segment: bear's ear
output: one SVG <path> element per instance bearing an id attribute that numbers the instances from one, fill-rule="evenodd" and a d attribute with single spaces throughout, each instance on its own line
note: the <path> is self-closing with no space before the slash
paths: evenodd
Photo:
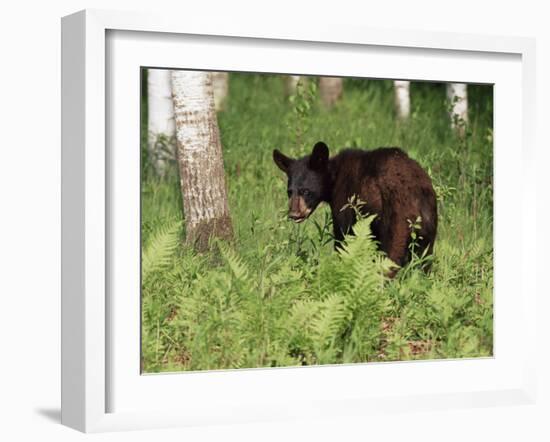
<path id="1" fill-rule="evenodd" d="M 321 171 L 327 168 L 329 157 L 329 150 L 327 146 L 324 142 L 320 141 L 315 144 L 313 148 L 312 153 L 309 160 L 309 167 L 314 170 Z"/>
<path id="2" fill-rule="evenodd" d="M 288 170 L 290 166 L 294 160 L 286 156 L 279 151 L 280 150 L 275 149 L 273 152 L 273 159 L 276 164 L 283 172 L 288 173 Z"/>

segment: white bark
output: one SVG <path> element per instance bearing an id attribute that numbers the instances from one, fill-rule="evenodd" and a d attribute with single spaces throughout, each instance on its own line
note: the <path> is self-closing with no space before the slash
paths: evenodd
<path id="1" fill-rule="evenodd" d="M 214 93 L 215 107 L 216 111 L 220 111 L 224 109 L 226 100 L 228 95 L 229 85 L 229 74 L 226 72 L 212 72 L 213 83 Z"/>
<path id="2" fill-rule="evenodd" d="M 401 81 L 395 80 L 394 83 L 395 101 L 395 105 L 397 117 L 401 120 L 405 120 L 409 118 L 410 114 L 410 81 Z"/>
<path id="3" fill-rule="evenodd" d="M 173 104 L 171 90 L 170 71 L 162 69 L 149 69 L 147 74 L 148 102 L 148 143 L 150 159 L 156 170 L 159 174 L 163 174 L 165 169 L 167 156 L 171 156 L 166 152 L 162 152 L 160 148 L 159 137 L 163 137 L 166 142 L 168 142 L 168 147 L 173 147 L 172 140 L 175 134 L 175 125 Z M 172 152 L 172 157 L 175 153 L 176 152 Z"/>
<path id="4" fill-rule="evenodd" d="M 468 122 L 468 108 L 467 85 L 463 83 L 447 83 L 447 96 L 450 103 L 451 110 L 450 111 L 451 125 L 453 129 L 458 130 L 461 135 L 464 135 L 465 128 Z"/>
<path id="5" fill-rule="evenodd" d="M 331 108 L 341 97 L 343 93 L 343 79 L 338 77 L 320 77 L 319 82 L 319 87 L 321 99 L 325 107 Z"/>
<path id="6" fill-rule="evenodd" d="M 180 174 L 180 179 L 185 217 L 187 242 L 194 245 L 200 250 L 205 250 L 208 246 L 208 241 L 211 236 L 215 236 L 228 239 L 232 237 L 232 229 L 228 206 L 221 144 L 214 101 L 212 74 L 205 72 L 183 71 L 172 71 L 172 82 L 176 127 L 177 152 Z"/>
<path id="7" fill-rule="evenodd" d="M 297 85 L 300 80 L 301 80 L 301 76 L 297 75 L 289 75 L 285 77 L 285 92 L 288 97 L 296 92 Z"/>

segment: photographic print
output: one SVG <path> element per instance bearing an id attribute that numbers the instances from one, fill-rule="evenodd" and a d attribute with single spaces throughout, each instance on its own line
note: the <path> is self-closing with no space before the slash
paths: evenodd
<path id="1" fill-rule="evenodd" d="M 381 79 L 322 77 L 302 75 L 200 71 L 141 68 L 141 372 L 145 373 L 286 367 L 415 360 L 487 357 L 493 355 L 493 85 Z"/>

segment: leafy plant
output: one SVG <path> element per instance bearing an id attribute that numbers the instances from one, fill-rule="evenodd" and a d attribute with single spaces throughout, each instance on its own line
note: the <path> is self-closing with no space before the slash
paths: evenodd
<path id="1" fill-rule="evenodd" d="M 170 224 L 159 228 L 143 249 L 142 254 L 142 278 L 145 279 L 152 273 L 156 271 L 160 271 L 167 266 L 180 242 L 179 240 L 181 227 L 181 222 L 173 222 Z"/>
<path id="2" fill-rule="evenodd" d="M 294 133 L 295 137 L 294 144 L 294 148 L 290 153 L 295 156 L 302 155 L 309 146 L 305 141 L 305 135 L 311 127 L 311 122 L 310 117 L 312 113 L 314 103 L 317 96 L 317 85 L 315 81 L 306 77 L 301 76 L 297 82 L 295 92 L 288 98 L 291 105 L 292 112 L 288 120 L 287 125 L 289 132 Z"/>

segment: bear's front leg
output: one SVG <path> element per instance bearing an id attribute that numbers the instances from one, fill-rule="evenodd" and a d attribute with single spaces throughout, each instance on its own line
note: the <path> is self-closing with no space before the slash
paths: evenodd
<path id="1" fill-rule="evenodd" d="M 348 208 L 344 210 L 340 210 L 335 213 L 333 208 L 333 229 L 335 242 L 334 245 L 336 251 L 342 248 L 342 243 L 345 239 L 345 235 L 353 234 L 353 230 L 352 227 L 355 221 L 355 215 L 352 209 Z"/>
<path id="2" fill-rule="evenodd" d="M 389 243 L 386 249 L 388 258 L 401 267 L 407 263 L 408 259 L 408 247 L 410 239 L 410 232 L 407 226 L 406 222 L 393 222 L 391 230 L 391 236 L 389 240 Z M 393 278 L 399 269 L 393 269 L 389 276 Z"/>

